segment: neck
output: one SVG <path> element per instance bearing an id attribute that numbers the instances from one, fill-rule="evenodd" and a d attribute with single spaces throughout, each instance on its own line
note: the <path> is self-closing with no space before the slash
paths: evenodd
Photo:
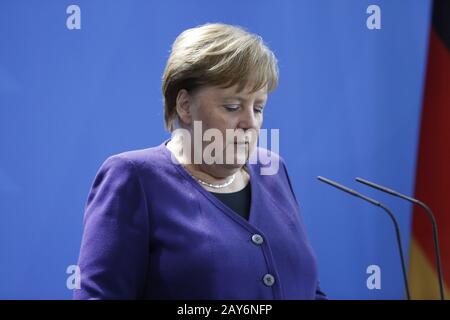
<path id="1" fill-rule="evenodd" d="M 185 145 L 184 147 L 182 136 L 176 135 L 168 142 L 167 147 L 175 158 L 181 164 L 190 172 L 197 177 L 207 182 L 212 181 L 218 183 L 222 183 L 227 180 L 234 174 L 238 173 L 242 169 L 243 165 L 215 164 L 217 163 L 208 164 L 204 162 L 203 158 L 201 159 L 201 163 L 195 163 L 193 154 L 195 150 L 191 145 L 191 152 L 184 151 Z"/>
<path id="2" fill-rule="evenodd" d="M 235 175 L 233 182 L 229 185 L 223 188 L 218 189 L 209 187 L 205 185 L 201 185 L 207 190 L 222 193 L 235 192 L 241 190 L 248 184 L 250 177 L 244 165 L 240 167 L 214 164 L 209 165 L 207 164 L 193 164 L 189 160 L 182 157 L 183 153 L 180 153 L 180 143 L 176 139 L 172 139 L 167 143 L 167 147 L 172 153 L 172 154 L 177 160 L 186 170 L 190 175 L 197 179 L 199 179 L 208 184 L 219 185 L 225 184 L 230 181 L 233 175 Z"/>

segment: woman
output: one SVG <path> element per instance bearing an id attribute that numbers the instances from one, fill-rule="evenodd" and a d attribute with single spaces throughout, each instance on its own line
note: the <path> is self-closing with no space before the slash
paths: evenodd
<path id="1" fill-rule="evenodd" d="M 261 155 L 267 156 L 268 151 L 256 147 L 258 133 L 263 121 L 263 111 L 268 95 L 277 85 L 278 71 L 275 57 L 258 36 L 249 33 L 238 27 L 222 24 L 208 24 L 182 32 L 175 41 L 163 76 L 163 89 L 166 127 L 172 134 L 172 138 L 153 148 L 122 153 L 108 158 L 98 172 L 87 201 L 79 263 L 81 278 L 81 289 L 75 290 L 74 297 L 78 299 L 322 299 L 327 297 L 319 290 L 316 261 L 307 239 L 299 209 L 283 160 L 274 153 L 270 154 L 271 161 L 277 163 L 277 171 L 262 175 L 264 166 L 258 160 Z"/>

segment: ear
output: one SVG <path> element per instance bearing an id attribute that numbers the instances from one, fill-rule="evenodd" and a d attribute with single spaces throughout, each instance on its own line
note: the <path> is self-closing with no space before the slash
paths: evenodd
<path id="1" fill-rule="evenodd" d="M 181 89 L 178 93 L 176 101 L 176 111 L 181 122 L 189 126 L 192 122 L 191 102 L 191 98 L 187 90 L 183 89 Z"/>

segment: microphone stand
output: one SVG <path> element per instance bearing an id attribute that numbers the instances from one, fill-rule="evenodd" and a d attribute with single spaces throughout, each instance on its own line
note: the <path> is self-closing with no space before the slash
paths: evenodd
<path id="1" fill-rule="evenodd" d="M 400 230 L 396 219 L 391 210 L 387 207 L 381 203 L 375 200 L 357 192 L 338 183 L 323 177 L 319 176 L 317 178 L 322 182 L 326 183 L 340 190 L 350 194 L 354 196 L 364 200 L 376 206 L 381 208 L 388 214 L 392 221 L 394 225 L 396 234 L 397 243 L 399 251 L 401 262 L 404 284 L 408 301 L 410 298 L 410 294 L 408 282 L 406 272 L 403 250 L 401 242 Z"/>
<path id="2" fill-rule="evenodd" d="M 439 250 L 439 246 L 437 226 L 434 214 L 428 206 L 420 200 L 407 196 L 389 188 L 382 186 L 364 179 L 358 177 L 355 180 L 360 183 L 367 185 L 378 190 L 392 195 L 408 201 L 414 204 L 418 205 L 424 209 L 426 213 L 432 224 L 433 239 L 437 272 L 438 270 L 438 277 L 440 296 L 441 300 L 445 299 L 443 284 L 443 279 L 441 266 L 441 262 Z"/>

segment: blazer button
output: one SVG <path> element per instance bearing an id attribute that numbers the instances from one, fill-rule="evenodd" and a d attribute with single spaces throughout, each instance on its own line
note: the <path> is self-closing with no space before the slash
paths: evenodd
<path id="1" fill-rule="evenodd" d="M 258 234 L 254 234 L 252 237 L 252 242 L 257 245 L 261 245 L 264 241 L 262 236 Z"/>
<path id="2" fill-rule="evenodd" d="M 264 274 L 263 281 L 265 285 L 270 287 L 271 286 L 275 283 L 275 278 L 270 274 L 266 274 L 265 276 Z"/>

